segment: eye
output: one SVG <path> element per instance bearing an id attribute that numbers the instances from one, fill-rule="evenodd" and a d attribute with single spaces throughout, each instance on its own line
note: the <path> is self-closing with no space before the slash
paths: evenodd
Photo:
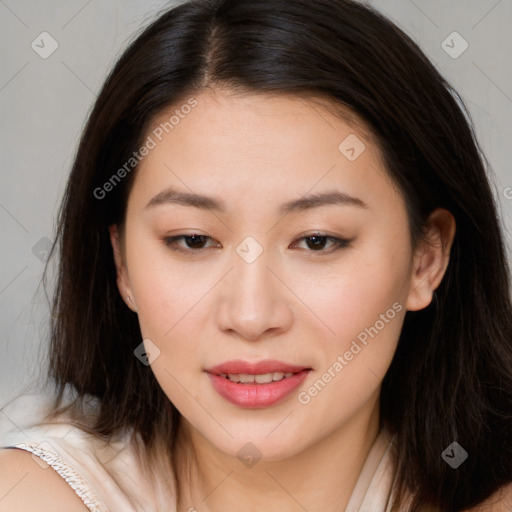
<path id="1" fill-rule="evenodd" d="M 308 252 L 317 252 L 330 253 L 342 248 L 348 247 L 353 240 L 354 239 L 344 239 L 320 233 L 313 233 L 297 240 L 300 242 L 305 241 Z M 295 245 L 298 242 L 294 242 Z M 326 245 L 328 248 L 326 251 Z"/>
<path id="2" fill-rule="evenodd" d="M 212 238 L 205 235 L 197 234 L 184 234 L 163 238 L 165 245 L 176 251 L 189 252 L 196 252 L 209 247 L 204 247 L 209 240 L 213 240 Z M 177 243 L 181 241 L 185 242 L 185 247 Z"/>
<path id="3" fill-rule="evenodd" d="M 320 233 L 314 233 L 300 238 L 290 246 L 292 248 L 301 242 L 306 241 L 306 252 L 331 253 L 339 249 L 344 248 L 349 246 L 353 239 L 344 239 Z M 176 236 L 165 237 L 163 240 L 166 246 L 178 252 L 200 252 L 205 249 L 213 247 L 219 247 L 221 244 L 207 246 L 208 241 L 215 241 L 210 236 L 198 234 L 181 234 Z"/>

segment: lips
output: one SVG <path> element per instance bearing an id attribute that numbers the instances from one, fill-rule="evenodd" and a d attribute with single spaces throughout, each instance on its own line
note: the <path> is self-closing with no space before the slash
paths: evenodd
<path id="1" fill-rule="evenodd" d="M 266 360 L 255 363 L 239 360 L 234 360 L 223 363 L 206 370 L 214 388 L 224 399 L 237 406 L 248 408 L 262 408 L 271 406 L 287 398 L 306 378 L 311 368 L 303 366 L 292 365 L 276 360 Z"/>

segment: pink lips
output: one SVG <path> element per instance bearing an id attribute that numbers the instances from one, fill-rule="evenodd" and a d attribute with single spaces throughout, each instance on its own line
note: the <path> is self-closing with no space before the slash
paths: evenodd
<path id="1" fill-rule="evenodd" d="M 229 361 L 206 370 L 214 388 L 220 395 L 234 405 L 247 408 L 264 408 L 275 404 L 287 398 L 306 378 L 311 368 L 287 364 L 283 362 L 274 360 L 266 360 L 255 363 L 239 360 Z M 293 373 L 293 376 L 285 377 L 281 380 L 268 383 L 243 383 L 233 382 L 220 374 L 244 374 L 255 375 L 275 372 Z"/>

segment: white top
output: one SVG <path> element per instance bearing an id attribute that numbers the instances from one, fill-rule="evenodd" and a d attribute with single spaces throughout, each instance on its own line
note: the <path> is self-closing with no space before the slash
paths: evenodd
<path id="1" fill-rule="evenodd" d="M 64 414 L 58 422 L 42 425 L 32 425 L 44 417 L 50 404 L 49 397 L 37 395 L 26 395 L 16 399 L 1 410 L 0 419 L 0 448 L 15 447 L 29 451 L 37 458 L 36 462 L 45 467 L 47 463 L 70 485 L 91 512 L 131 512 L 176 511 L 176 503 L 164 498 L 160 488 L 155 489 L 154 484 L 143 474 L 132 439 L 140 443 L 129 431 L 107 444 L 101 439 L 85 432 L 70 423 Z M 365 462 L 350 499 L 344 512 L 391 512 L 390 496 L 393 490 L 395 477 L 393 452 L 394 440 L 386 430 L 382 430 L 373 445 Z"/>

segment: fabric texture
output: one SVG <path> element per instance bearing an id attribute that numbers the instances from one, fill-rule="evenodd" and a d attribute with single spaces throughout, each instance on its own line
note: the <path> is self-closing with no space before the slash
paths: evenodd
<path id="1" fill-rule="evenodd" d="M 41 425 L 33 425 L 43 418 L 49 409 L 49 398 L 33 395 L 27 395 L 14 400 L 0 412 L 0 448 L 20 448 L 32 453 L 36 462 L 43 467 L 51 466 L 71 487 L 91 512 L 176 512 L 176 505 L 172 497 L 166 496 L 162 487 L 149 479 L 143 472 L 130 431 L 107 443 L 103 440 L 76 427 L 64 416 L 57 422 Z M 385 429 L 380 432 L 367 457 L 345 512 L 391 512 L 391 498 L 395 483 L 394 458 L 394 440 Z"/>

